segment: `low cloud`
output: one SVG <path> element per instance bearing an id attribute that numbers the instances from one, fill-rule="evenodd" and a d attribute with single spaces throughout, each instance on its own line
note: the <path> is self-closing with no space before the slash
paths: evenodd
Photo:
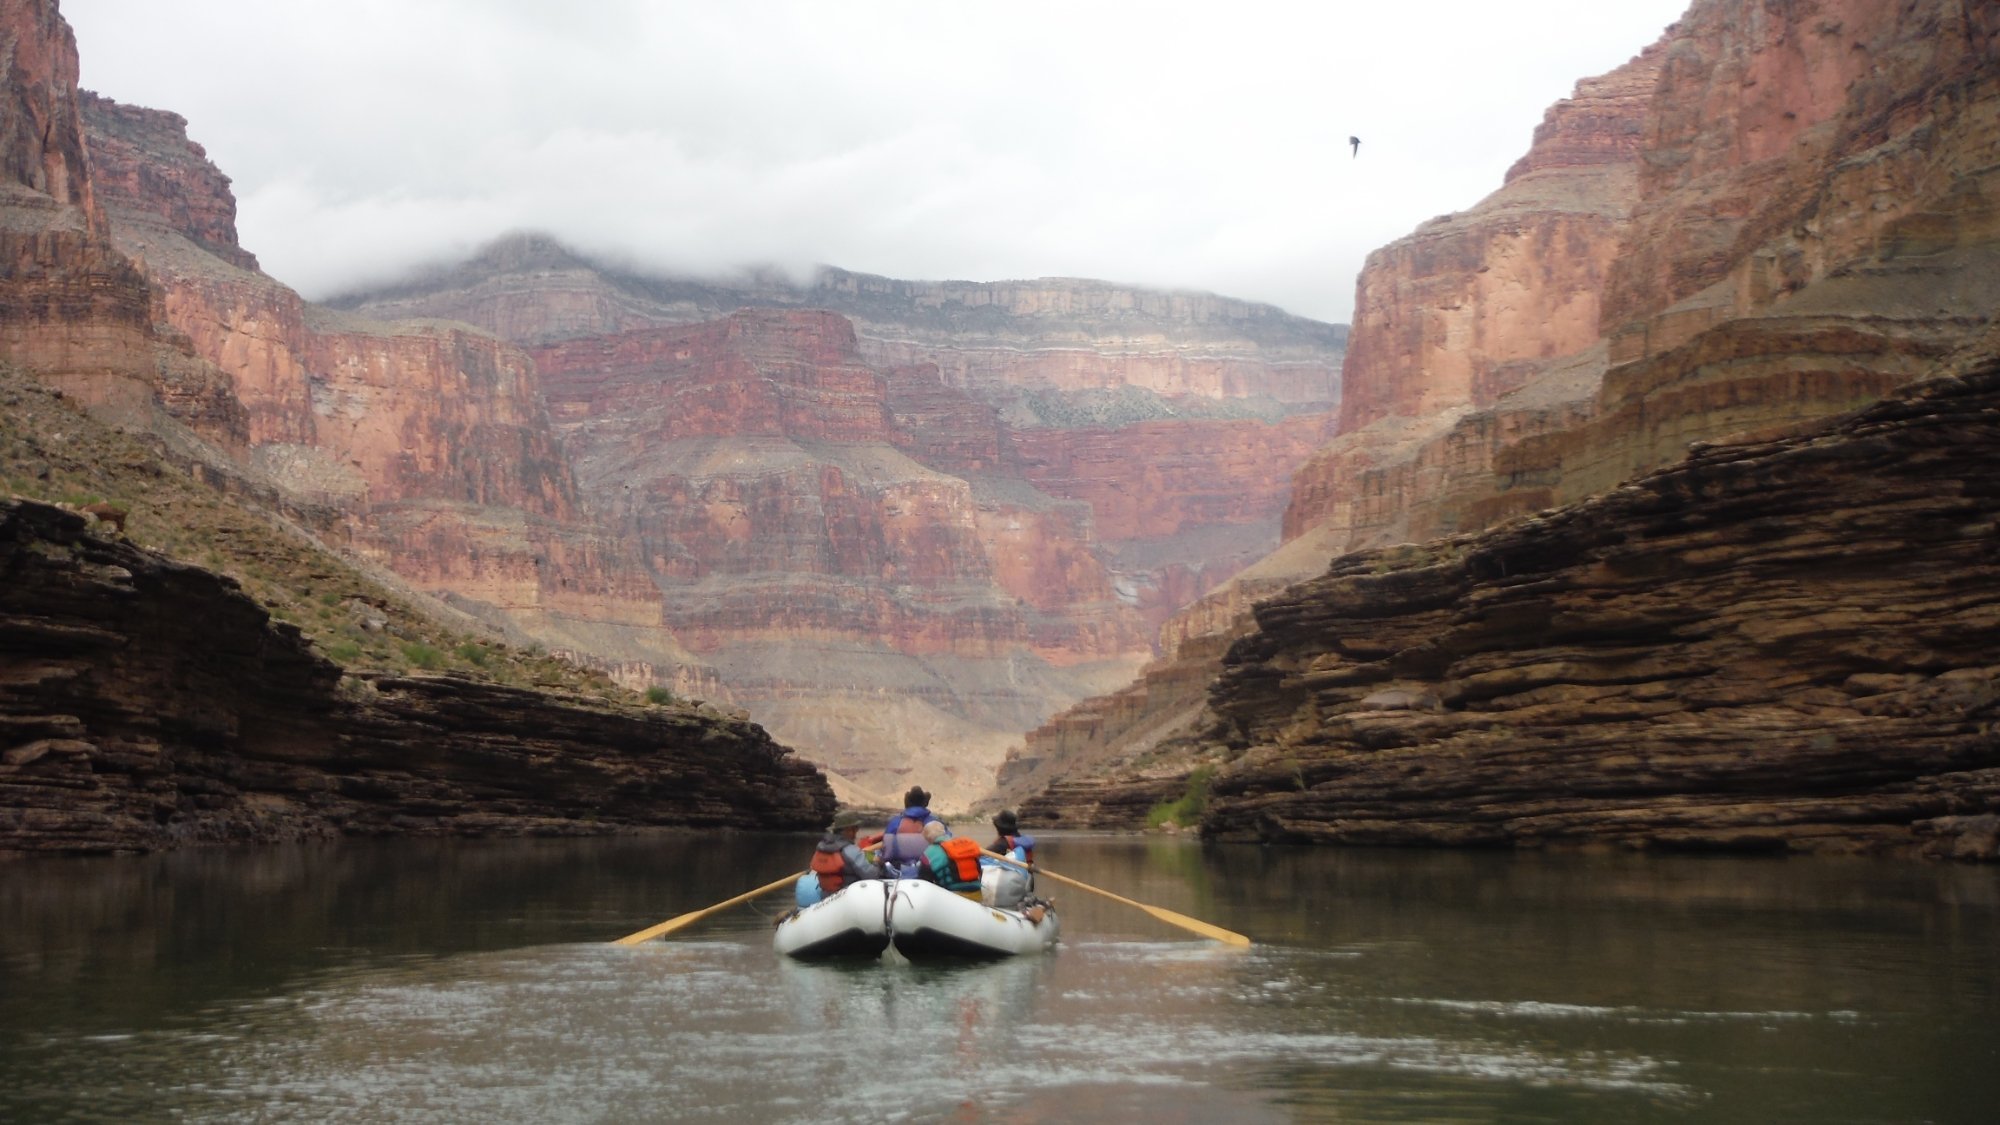
<path id="1" fill-rule="evenodd" d="M 392 278 L 415 266 L 463 255 L 508 230 L 543 229 L 582 249 L 665 270 L 713 274 L 752 264 L 802 271 L 821 263 L 897 277 L 981 280 L 1067 275 L 1224 293 L 1324 319 L 1346 320 L 1362 257 L 1435 214 L 1466 208 L 1495 188 L 1550 103 L 1649 44 L 1678 12 L 1677 0 L 1525 0 L 1513 5 L 1438 3 L 1355 13 L 1351 6 L 1268 3 L 1115 5 L 782 2 L 747 5 L 426 0 L 162 5 L 150 0 L 68 0 L 87 86 L 122 101 L 180 112 L 238 190 L 240 236 L 271 273 L 314 298 Z"/>

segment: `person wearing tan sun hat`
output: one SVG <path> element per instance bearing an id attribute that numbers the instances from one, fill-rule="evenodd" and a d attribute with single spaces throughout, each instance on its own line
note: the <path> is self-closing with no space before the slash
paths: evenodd
<path id="1" fill-rule="evenodd" d="M 831 825 L 816 845 L 806 874 L 800 879 L 795 896 L 798 905 L 803 908 L 837 892 L 847 885 L 860 880 L 882 878 L 882 871 L 858 843 L 856 835 L 865 818 L 857 811 L 849 809 L 838 812 Z"/>

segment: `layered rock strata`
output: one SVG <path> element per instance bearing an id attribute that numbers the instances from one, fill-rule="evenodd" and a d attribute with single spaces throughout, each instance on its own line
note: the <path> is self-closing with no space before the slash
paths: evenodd
<path id="1" fill-rule="evenodd" d="M 247 459 L 286 487 L 342 512 L 348 541 L 419 585 L 625 679 L 751 706 L 785 738 L 829 765 L 851 798 L 892 802 L 917 770 L 949 801 L 982 792 L 1005 745 L 1054 710 L 1129 676 L 1168 613 L 1274 544 L 1286 473 L 1331 430 L 1339 331 L 1265 308 L 1196 294 L 1147 294 L 1091 282 L 926 285 L 827 272 L 812 286 L 754 279 L 738 289 L 617 274 L 533 236 L 504 241 L 450 276 L 350 306 L 361 313 L 456 318 L 509 336 L 534 354 L 437 319 L 395 325 L 313 306 L 246 266 L 227 223 L 227 186 L 172 116 L 86 99 L 120 245 L 143 262 L 160 289 L 158 314 L 235 382 L 250 417 Z"/>
<path id="2" fill-rule="evenodd" d="M 227 385 L 187 350 L 154 335 L 151 296 L 144 276 L 113 247 L 105 212 L 92 185 L 76 85 L 78 62 L 72 33 L 50 1 L 12 0 L 0 6 L 0 95 L 9 110 L 0 119 L 0 359 L 32 369 L 86 401 L 101 404 L 162 403 L 218 441 L 242 439 L 242 410 L 230 400 Z"/>
<path id="3" fill-rule="evenodd" d="M 88 123 L 91 179 L 95 191 L 126 206 L 146 209 L 160 224 L 182 232 L 200 248 L 243 270 L 257 270 L 256 257 L 240 246 L 236 229 L 235 201 L 227 178 L 207 157 L 204 149 L 187 138 L 185 119 L 176 114 L 123 105 L 85 90 L 78 90 L 79 111 Z"/>
<path id="4" fill-rule="evenodd" d="M 1600 493 L 1679 459 L 1690 442 L 1738 434 L 1772 436 L 1863 405 L 1929 372 L 1990 322 L 2000 287 L 2000 9 L 1952 0 L 1842 0 L 1775 6 L 1731 0 L 1698 0 L 1657 45 L 1553 107 L 1502 188 L 1467 212 L 1438 219 L 1371 257 L 1357 284 L 1357 319 L 1343 378 L 1343 432 L 1296 473 L 1280 549 L 1167 623 L 1168 651 L 1192 637 L 1245 632 L 1247 608 L 1347 551 L 1462 533 Z"/>
<path id="5" fill-rule="evenodd" d="M 985 788 L 999 753 L 1014 732 L 1134 668 L 1147 646 L 1138 615 L 1120 599 L 1093 548 L 1089 511 L 1038 492 L 1007 468 L 1013 463 L 992 411 L 940 383 L 929 366 L 880 373 L 862 360 L 850 322 L 825 311 L 747 309 L 713 322 L 568 341 L 535 350 L 551 410 L 596 516 L 638 549 L 661 592 L 661 619 L 697 658 L 717 669 L 731 695 L 828 763 L 863 798 L 892 803 L 916 773 L 943 800 L 960 801 Z"/>
<path id="6" fill-rule="evenodd" d="M 1097 543 L 1152 632 L 1179 606 L 1276 546 L 1290 471 L 1334 430 L 1346 328 L 1292 317 L 1274 308 L 1198 293 L 1164 293 L 1071 278 L 989 283 L 901 281 L 826 269 L 805 284 L 757 275 L 727 282 L 644 276 L 597 263 L 537 234 L 502 238 L 469 261 L 396 285 L 336 299 L 335 305 L 376 316 L 447 318 L 471 323 L 533 348 L 585 347 L 588 340 L 629 338 L 643 330 L 716 321 L 741 308 L 832 311 L 851 323 L 859 362 L 896 380 L 892 393 L 954 396 L 955 429 L 935 439 L 969 446 L 905 447 L 918 462 L 953 475 L 1026 479 L 1042 493 L 1091 505 Z"/>
<path id="7" fill-rule="evenodd" d="M 1809 420 L 1864 404 L 1969 338 L 1992 316 L 2000 263 L 2000 17 L 1991 6 L 1939 0 L 1899 5 L 1847 0 L 1774 8 L 1733 0 L 1698 0 L 1656 46 L 1554 108 L 1503 188 L 1466 214 L 1437 220 L 1372 257 L 1357 285 L 1357 319 L 1343 381 L 1343 435 L 1298 473 L 1285 536 L 1317 535 L 1335 550 L 1428 538 L 1588 495 L 1676 459 L 1688 441 Z"/>
<path id="8" fill-rule="evenodd" d="M 686 709 L 636 709 L 456 678 L 373 677 L 349 680 L 225 579 L 87 530 L 83 517 L 46 505 L 0 500 L 0 763 L 0 853 L 142 851 L 192 843 L 258 842 L 351 834 L 455 835 L 589 833 L 653 825 L 817 827 L 831 814 L 834 800 L 823 778 L 749 722 L 697 715 Z"/>
<path id="9" fill-rule="evenodd" d="M 1239 757 L 1215 783 L 1205 831 L 1220 838 L 1377 844 L 1539 845 L 1606 844 L 1645 848 L 1897 852 L 1995 860 L 2000 823 L 2000 567 L 2000 362 L 1988 356 L 1962 374 L 1939 377 L 1827 427 L 1782 440 L 1705 445 L 1681 463 L 1586 502 L 1474 536 L 1346 557 L 1326 575 L 1256 609 L 1258 632 L 1232 647 L 1210 700 L 1216 720 L 1204 737 Z"/>
<path id="10" fill-rule="evenodd" d="M 498 240 L 469 260 L 395 284 L 333 299 L 329 304 L 383 318 L 447 318 L 478 325 L 504 338 L 530 345 L 713 320 L 743 307 L 831 310 L 854 322 L 865 362 L 880 368 L 935 363 L 949 386 L 1007 391 L 1031 386 L 1071 391 L 1134 387 L 1167 397 L 1236 398 L 1266 396 L 1281 402 L 1321 404 L 1336 402 L 1347 326 L 1310 321 L 1268 306 L 1201 293 L 1141 290 L 1092 280 L 1055 278 L 990 283 L 907 281 L 826 268 L 803 285 L 775 275 L 713 281 L 637 274 L 596 263 L 543 235 L 521 234 Z"/>
<path id="11" fill-rule="evenodd" d="M 538 376 L 523 350 L 461 325 L 389 324 L 316 308 L 255 268 L 255 259 L 237 245 L 228 179 L 213 167 L 177 115 L 125 105 L 85 93 L 80 100 L 95 174 L 118 248 L 142 264 L 154 284 L 154 317 L 224 382 L 245 418 L 240 463 L 296 501 L 336 514 L 328 531 L 428 592 L 451 596 L 498 625 L 523 627 L 550 647 L 637 685 L 659 684 L 698 695 L 715 682 L 660 625 L 658 595 L 635 553 L 592 526 L 580 512 L 571 471 L 547 416 Z"/>

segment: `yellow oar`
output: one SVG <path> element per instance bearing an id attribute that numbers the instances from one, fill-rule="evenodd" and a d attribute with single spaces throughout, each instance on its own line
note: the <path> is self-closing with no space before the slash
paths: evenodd
<path id="1" fill-rule="evenodd" d="M 707 907 L 677 916 L 643 930 L 616 940 L 615 944 L 628 945 L 638 944 L 674 931 L 719 911 L 793 884 L 799 879 L 803 872 L 795 872 L 764 886 Z"/>
<path id="2" fill-rule="evenodd" d="M 1039 867 L 1033 869 L 1037 877 L 1047 877 L 1068 885 L 1091 892 L 1143 911 L 1162 921 L 1227 944 L 1248 947 L 1252 942 L 1245 936 L 1167 909 L 1138 902 L 1102 889 Z M 983 854 L 1020 868 L 1021 864 L 996 853 L 981 848 Z"/>

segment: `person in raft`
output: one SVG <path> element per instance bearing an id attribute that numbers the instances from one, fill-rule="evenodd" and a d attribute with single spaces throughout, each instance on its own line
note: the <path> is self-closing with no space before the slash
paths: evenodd
<path id="1" fill-rule="evenodd" d="M 982 874 L 981 891 L 984 904 L 1005 909 L 1016 909 L 1033 891 L 1034 837 L 1021 834 L 1016 814 L 1010 810 L 1002 810 L 991 821 L 998 837 L 986 850 L 1012 861 L 1008 864 L 989 857 L 981 857 Z"/>
<path id="2" fill-rule="evenodd" d="M 801 909 L 835 893 L 851 882 L 882 877 L 881 867 L 872 861 L 857 838 L 858 829 L 865 818 L 856 810 L 844 810 L 836 815 L 830 828 L 817 843 L 808 870 L 795 886 L 795 902 Z"/>
<path id="3" fill-rule="evenodd" d="M 977 896 L 981 891 L 980 848 L 972 838 L 954 836 L 942 821 L 934 821 L 923 827 L 923 836 L 927 842 L 921 876 L 949 890 L 970 896 Z"/>
<path id="4" fill-rule="evenodd" d="M 920 786 L 913 786 L 904 794 L 905 810 L 889 818 L 885 827 L 879 854 L 886 878 L 920 878 L 923 866 L 925 850 L 929 845 L 922 832 L 931 823 L 944 823 L 927 808 L 931 796 Z"/>

